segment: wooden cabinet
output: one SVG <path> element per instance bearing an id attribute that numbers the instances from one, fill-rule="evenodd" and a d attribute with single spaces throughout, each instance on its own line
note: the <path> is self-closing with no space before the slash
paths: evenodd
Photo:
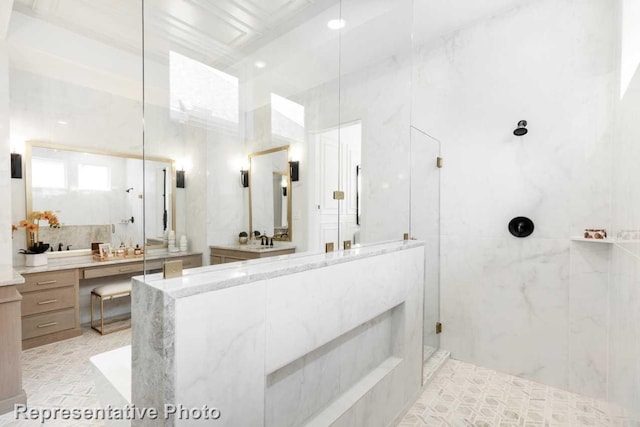
<path id="1" fill-rule="evenodd" d="M 69 265 L 60 270 L 35 273 L 21 273 L 26 282 L 16 287 L 22 296 L 21 306 L 22 326 L 22 348 L 27 349 L 81 335 L 79 293 L 79 287 L 84 284 L 88 286 L 95 282 L 90 279 L 110 277 L 120 279 L 143 274 L 145 267 L 148 272 L 156 272 L 161 270 L 164 262 L 168 260 L 182 260 L 184 269 L 202 266 L 202 253 L 179 256 L 158 256 L 145 262 L 141 259 L 124 262 L 110 263 L 97 262 L 89 267 Z"/>
<path id="2" fill-rule="evenodd" d="M 258 259 L 283 255 L 291 254 L 295 253 L 295 247 L 272 248 L 266 249 L 262 251 L 258 250 L 244 250 L 241 248 L 229 248 L 212 246 L 210 249 L 210 262 L 212 265 L 221 264 L 254 259 Z"/>
<path id="3" fill-rule="evenodd" d="M 26 283 L 17 286 L 18 291 L 22 294 L 22 348 L 26 349 L 81 335 L 81 331 L 79 319 L 79 305 L 78 301 L 79 279 L 77 268 L 50 272 L 23 274 Z"/>
<path id="4" fill-rule="evenodd" d="M 16 285 L 0 285 L 0 415 L 14 410 L 14 404 L 26 404 L 26 397 L 22 384 L 22 353 L 20 345 L 22 334 L 20 323 L 21 312 L 20 307 L 22 297 L 16 289 Z"/>

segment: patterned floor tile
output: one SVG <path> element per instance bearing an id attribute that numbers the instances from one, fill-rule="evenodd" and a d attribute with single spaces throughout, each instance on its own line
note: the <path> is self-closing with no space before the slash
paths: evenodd
<path id="1" fill-rule="evenodd" d="M 438 350 L 431 352 L 431 357 L 425 362 L 424 377 L 428 384 L 423 393 L 398 425 L 404 427 L 497 427 L 501 426 L 540 427 L 594 426 L 599 427 L 638 427 L 638 424 L 629 422 L 621 408 L 600 401 L 451 359 L 448 352 Z M 100 407 L 89 358 L 94 355 L 130 344 L 131 337 L 130 329 L 103 336 L 87 328 L 81 337 L 28 350 L 23 352 L 23 380 L 30 406 L 54 408 Z M 35 421 L 15 420 L 13 413 L 0 416 L 0 427 L 33 427 L 41 424 Z M 49 426 L 94 427 L 103 425 L 101 421 L 89 422 L 85 421 L 69 421 L 44 424 Z"/>
<path id="2" fill-rule="evenodd" d="M 402 427 L 460 426 L 494 427 L 498 426 L 529 427 L 577 427 L 598 426 L 607 427 L 618 426 L 637 427 L 626 416 L 622 409 L 614 405 L 601 401 L 466 363 L 448 359 L 445 364 L 433 377 L 421 396 L 398 425 Z"/>
<path id="3" fill-rule="evenodd" d="M 89 328 L 84 328 L 82 336 L 32 349 L 23 352 L 23 387 L 27 394 L 29 407 L 48 408 L 100 407 L 93 380 L 93 373 L 89 358 L 97 354 L 131 344 L 131 333 L 130 329 L 103 336 Z M 0 427 L 29 427 L 42 425 L 35 421 L 27 420 L 16 420 L 13 412 L 0 416 Z M 54 426 L 58 425 L 71 427 L 102 426 L 102 421 L 89 422 L 83 421 L 46 422 L 45 426 Z"/>

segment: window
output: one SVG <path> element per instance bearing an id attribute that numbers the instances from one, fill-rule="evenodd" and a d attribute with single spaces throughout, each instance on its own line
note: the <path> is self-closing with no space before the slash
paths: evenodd
<path id="1" fill-rule="evenodd" d="M 78 190 L 111 191 L 111 183 L 110 168 L 105 166 L 87 165 L 80 164 L 78 167 Z"/>
<path id="2" fill-rule="evenodd" d="M 303 106 L 279 95 L 271 93 L 271 126 L 273 134 L 286 138 L 298 141 L 304 141 L 304 127 L 305 129 L 304 115 L 305 111 Z"/>
<path id="3" fill-rule="evenodd" d="M 64 161 L 44 158 L 34 157 L 32 159 L 32 188 L 47 188 L 62 189 L 66 188 L 66 179 L 65 166 Z"/>
<path id="4" fill-rule="evenodd" d="M 239 123 L 239 82 L 237 78 L 192 59 L 174 52 L 170 52 L 170 106 L 172 119 L 183 122 L 194 121 L 204 124 L 214 123 L 231 125 Z"/>

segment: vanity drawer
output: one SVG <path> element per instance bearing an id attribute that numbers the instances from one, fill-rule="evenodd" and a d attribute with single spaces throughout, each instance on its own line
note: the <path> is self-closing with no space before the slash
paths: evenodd
<path id="1" fill-rule="evenodd" d="M 71 270 L 65 270 L 49 272 L 39 273 L 24 274 L 25 283 L 17 286 L 18 291 L 22 294 L 29 292 L 39 291 L 44 290 L 75 285 L 78 283 L 78 272 L 75 268 Z"/>
<path id="2" fill-rule="evenodd" d="M 69 286 L 67 287 L 61 288 L 37 292 L 25 293 L 22 300 L 22 316 L 24 316 L 58 310 L 65 308 L 70 308 L 75 307 L 76 297 L 75 286 Z"/>
<path id="3" fill-rule="evenodd" d="M 102 267 L 88 268 L 84 269 L 84 278 L 87 279 L 109 276 L 119 275 L 133 273 L 142 272 L 144 268 L 142 260 L 141 262 L 119 264 L 119 265 L 106 266 Z"/>
<path id="4" fill-rule="evenodd" d="M 22 322 L 22 338 L 24 340 L 74 328 L 76 325 L 76 316 L 74 308 L 59 311 L 35 315 L 27 317 L 23 317 Z"/>

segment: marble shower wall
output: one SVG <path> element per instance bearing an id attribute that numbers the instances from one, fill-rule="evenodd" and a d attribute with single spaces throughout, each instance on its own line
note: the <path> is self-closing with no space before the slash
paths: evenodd
<path id="1" fill-rule="evenodd" d="M 563 388 L 600 396 L 606 393 L 603 375 L 607 368 L 602 352 L 591 347 L 604 345 L 602 310 L 597 303 L 607 288 L 606 268 L 609 254 L 591 246 L 577 246 L 568 239 L 586 227 L 609 227 L 610 169 L 617 73 L 614 49 L 616 42 L 616 10 L 598 0 L 570 1 L 539 0 L 475 23 L 417 48 L 414 53 L 413 88 L 413 125 L 441 140 L 445 166 L 442 170 L 441 229 L 441 319 L 445 327 L 440 342 L 456 358 Z M 516 240 L 506 231 L 510 218 L 522 215 L 530 217 L 537 227 L 532 237 Z M 529 122 L 529 133 L 522 138 L 512 135 L 518 121 L 524 119 Z"/>
<path id="2" fill-rule="evenodd" d="M 611 316 L 609 350 L 609 376 L 608 390 L 610 399 L 628 409 L 636 418 L 640 419 L 640 334 L 640 245 L 637 237 L 632 234 L 625 240 L 618 240 L 612 251 L 611 286 L 609 297 L 609 311 Z M 634 76 L 620 103 L 619 116 L 619 133 L 614 146 L 614 169 L 613 216 L 615 232 L 623 231 L 640 230 L 640 176 L 637 165 L 637 160 L 640 156 L 640 130 L 638 126 L 638 116 L 640 112 L 640 68 L 637 68 Z M 640 42 L 638 38 L 635 45 L 637 50 Z"/>

